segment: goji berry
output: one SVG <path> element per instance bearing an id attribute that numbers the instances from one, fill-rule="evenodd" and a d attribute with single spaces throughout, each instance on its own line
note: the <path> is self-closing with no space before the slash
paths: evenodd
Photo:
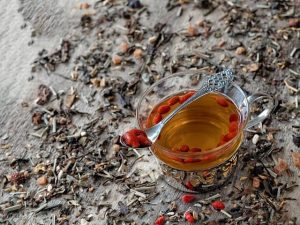
<path id="1" fill-rule="evenodd" d="M 229 132 L 234 132 L 238 130 L 238 122 L 236 121 L 234 121 L 230 123 L 229 126 Z"/>
<path id="2" fill-rule="evenodd" d="M 150 140 L 148 139 L 146 134 L 144 131 L 137 129 L 134 129 L 127 131 L 122 137 L 124 141 L 127 145 L 132 147 L 134 148 L 150 146 L 152 144 Z"/>
<path id="3" fill-rule="evenodd" d="M 209 153 L 211 154 L 208 154 L 202 157 L 202 160 L 205 161 L 211 161 L 216 159 L 216 155 L 213 154 L 213 153 Z"/>
<path id="4" fill-rule="evenodd" d="M 202 161 L 199 159 L 192 158 L 188 158 L 183 160 L 185 161 L 183 162 L 188 163 L 194 163 Z"/>
<path id="5" fill-rule="evenodd" d="M 238 115 L 237 113 L 232 113 L 229 118 L 229 122 L 238 121 L 239 116 Z"/>
<path id="6" fill-rule="evenodd" d="M 178 96 L 174 96 L 168 100 L 168 105 L 170 106 L 174 105 L 179 102 L 179 97 Z"/>
<path id="7" fill-rule="evenodd" d="M 157 113 L 164 114 L 170 111 L 170 106 L 168 105 L 162 105 L 160 106 L 159 106 L 157 111 L 159 112 Z"/>
<path id="8" fill-rule="evenodd" d="M 237 132 L 238 131 L 233 131 L 235 132 L 230 132 L 224 136 L 223 140 L 227 142 L 234 138 L 236 136 Z"/>
<path id="9" fill-rule="evenodd" d="M 140 145 L 144 147 L 149 146 L 152 144 L 150 140 L 145 136 L 141 135 L 137 136 L 137 137 L 139 141 Z"/>
<path id="10" fill-rule="evenodd" d="M 194 187 L 191 182 L 192 181 L 187 181 L 185 184 L 186 188 L 190 189 L 188 190 L 193 190 L 194 188 Z"/>
<path id="11" fill-rule="evenodd" d="M 156 114 L 153 118 L 152 122 L 154 123 L 152 124 L 158 124 L 162 119 L 162 118 L 161 114 Z"/>
<path id="12" fill-rule="evenodd" d="M 185 193 L 182 197 L 182 202 L 186 204 L 193 202 L 196 198 L 194 195 L 186 194 Z"/>
<path id="13" fill-rule="evenodd" d="M 132 134 L 128 132 L 126 132 L 122 137 L 124 141 L 127 145 L 132 146 L 132 144 L 135 140 L 134 141 L 135 137 L 133 134 Z"/>
<path id="14" fill-rule="evenodd" d="M 188 151 L 193 152 L 201 152 L 202 151 L 201 148 L 193 147 L 195 148 L 192 148 Z"/>
<path id="15" fill-rule="evenodd" d="M 137 129 L 132 129 L 128 131 L 127 132 L 127 133 L 131 133 L 136 136 L 141 135 L 146 136 L 146 133 L 144 131 Z"/>
<path id="16" fill-rule="evenodd" d="M 224 134 L 221 138 L 220 143 L 219 141 L 218 147 L 223 145 L 228 142 L 224 140 L 224 136 L 225 136 Z"/>
<path id="17" fill-rule="evenodd" d="M 184 160 L 178 157 L 169 156 L 169 158 L 175 161 L 183 163 L 181 162 L 184 162 Z"/>
<path id="18" fill-rule="evenodd" d="M 228 107 L 229 105 L 225 97 L 224 97 L 219 96 L 215 97 L 216 101 L 220 106 L 224 107 Z"/>
<path id="19" fill-rule="evenodd" d="M 140 146 L 139 140 L 135 138 L 134 138 L 132 142 L 131 143 L 131 147 L 135 148 L 139 148 Z"/>
<path id="20" fill-rule="evenodd" d="M 162 215 L 158 217 L 155 222 L 155 225 L 163 225 L 165 223 L 165 219 L 163 215 Z"/>
<path id="21" fill-rule="evenodd" d="M 184 102 L 193 95 L 194 95 L 195 91 L 190 91 L 192 92 L 189 92 L 186 94 L 179 97 L 179 102 L 182 104 Z"/>
<path id="22" fill-rule="evenodd" d="M 212 205 L 214 209 L 219 210 L 223 210 L 225 207 L 224 203 L 221 201 L 217 200 L 217 201 L 212 202 Z"/>
<path id="23" fill-rule="evenodd" d="M 188 152 L 189 150 L 189 146 L 187 145 L 183 145 L 180 147 L 180 151 L 184 152 Z"/>
<path id="24" fill-rule="evenodd" d="M 185 214 L 185 219 L 190 223 L 195 223 L 195 220 L 191 213 L 187 212 Z"/>

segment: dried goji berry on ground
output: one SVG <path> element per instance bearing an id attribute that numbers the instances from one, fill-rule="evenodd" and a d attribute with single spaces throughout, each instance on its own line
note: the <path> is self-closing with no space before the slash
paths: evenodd
<path id="1" fill-rule="evenodd" d="M 224 203 L 221 201 L 217 200 L 217 201 L 212 202 L 212 205 L 214 209 L 219 210 L 223 210 L 225 207 Z"/>
<path id="2" fill-rule="evenodd" d="M 186 188 L 190 189 L 188 190 L 193 190 L 194 188 L 194 187 L 191 182 L 192 181 L 187 181 L 185 184 Z"/>
<path id="3" fill-rule="evenodd" d="M 193 217 L 191 213 L 187 212 L 185 214 L 185 219 L 190 223 L 195 223 L 195 219 Z"/>
<path id="4" fill-rule="evenodd" d="M 155 222 L 155 225 L 163 225 L 165 223 L 165 219 L 163 215 L 162 215 L 158 217 Z"/>
<path id="5" fill-rule="evenodd" d="M 196 197 L 193 195 L 188 194 L 184 194 L 182 197 L 182 202 L 186 204 L 189 203 L 194 202 L 192 201 L 196 200 Z"/>

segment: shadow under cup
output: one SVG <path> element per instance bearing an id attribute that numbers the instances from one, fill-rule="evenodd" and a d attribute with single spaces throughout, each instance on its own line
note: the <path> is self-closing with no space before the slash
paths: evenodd
<path id="1" fill-rule="evenodd" d="M 225 87 L 217 93 L 226 96 L 234 103 L 239 113 L 239 121 L 238 133 L 233 139 L 218 147 L 205 152 L 175 152 L 170 149 L 160 145 L 156 141 L 150 148 L 152 152 L 158 160 L 165 180 L 172 186 L 183 191 L 201 191 L 210 190 L 223 184 L 232 174 L 236 167 L 238 158 L 237 152 L 243 140 L 243 133 L 248 124 L 249 110 L 249 103 L 246 95 L 242 89 L 235 84 L 229 87 Z M 155 106 L 177 93 L 181 93 L 186 91 L 197 90 L 201 87 L 201 83 L 205 76 L 202 71 L 187 71 L 174 74 L 162 79 L 151 86 L 147 90 L 141 98 L 138 104 L 136 114 L 139 128 L 143 130 L 147 128 L 147 119 Z M 266 118 L 270 111 L 265 110 L 260 116 L 250 121 L 252 126 Z M 192 159 L 197 159 L 197 162 L 181 162 L 187 159 Z M 250 98 L 252 102 L 258 99 L 261 95 L 257 97 Z M 263 97 L 269 97 L 264 94 Z"/>

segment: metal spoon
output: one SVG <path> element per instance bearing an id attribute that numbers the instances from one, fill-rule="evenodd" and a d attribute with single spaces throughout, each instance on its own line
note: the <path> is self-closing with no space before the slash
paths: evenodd
<path id="1" fill-rule="evenodd" d="M 205 78 L 204 79 L 203 83 L 198 91 L 183 103 L 176 108 L 162 120 L 157 124 L 149 128 L 144 130 L 149 140 L 153 143 L 155 142 L 159 135 L 163 127 L 180 111 L 186 107 L 191 103 L 206 94 L 210 92 L 219 90 L 224 87 L 225 87 L 230 84 L 233 80 L 233 72 L 231 69 L 227 69 L 223 71 L 207 77 Z M 122 137 L 121 137 L 120 141 L 122 145 L 127 146 Z"/>

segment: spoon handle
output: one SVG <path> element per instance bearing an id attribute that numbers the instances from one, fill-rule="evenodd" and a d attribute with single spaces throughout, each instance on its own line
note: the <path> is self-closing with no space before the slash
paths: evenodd
<path id="1" fill-rule="evenodd" d="M 212 75 L 205 79 L 199 90 L 193 95 L 189 98 L 186 101 L 176 108 L 167 116 L 161 121 L 161 125 L 163 126 L 164 125 L 170 120 L 180 111 L 192 102 L 211 91 L 215 91 L 227 86 L 229 84 L 233 81 L 233 72 L 230 68 L 219 73 Z"/>

